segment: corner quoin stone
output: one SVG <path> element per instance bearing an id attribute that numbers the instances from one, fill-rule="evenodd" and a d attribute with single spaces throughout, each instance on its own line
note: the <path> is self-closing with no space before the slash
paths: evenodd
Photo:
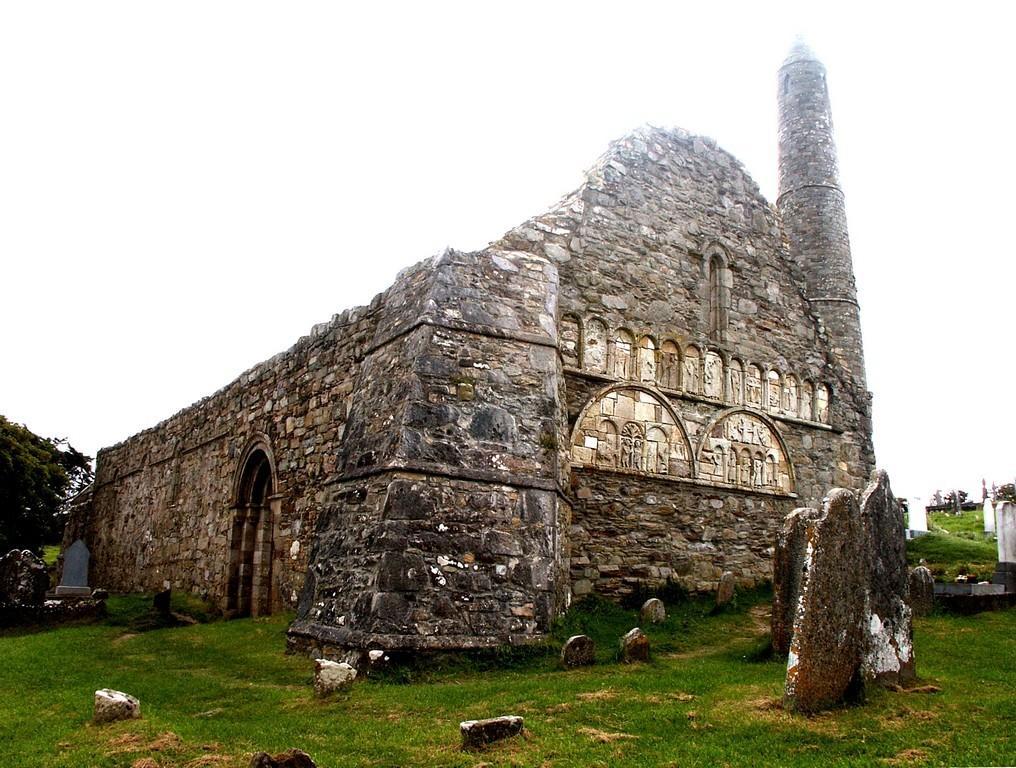
<path id="1" fill-rule="evenodd" d="M 462 739 L 462 749 L 472 749 L 481 748 L 490 744 L 520 735 L 523 730 L 523 718 L 519 716 L 501 716 L 489 719 L 465 721 L 460 723 L 460 731 Z"/>

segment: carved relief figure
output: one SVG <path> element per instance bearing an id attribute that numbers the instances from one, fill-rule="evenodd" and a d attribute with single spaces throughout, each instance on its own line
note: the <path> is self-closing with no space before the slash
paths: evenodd
<path id="1" fill-rule="evenodd" d="M 679 355 L 677 346 L 671 341 L 664 341 L 661 347 L 661 357 L 657 372 L 659 385 L 664 388 L 675 389 L 679 388 Z"/>
<path id="2" fill-rule="evenodd" d="M 700 353 L 697 347 L 693 346 L 689 346 L 685 352 L 682 375 L 682 387 L 686 392 L 695 393 L 701 393 L 700 368 Z"/>
<path id="3" fill-rule="evenodd" d="M 778 412 L 781 404 L 781 389 L 780 374 L 774 370 L 770 370 L 767 375 L 767 409 L 773 412 Z"/>
<path id="4" fill-rule="evenodd" d="M 607 361 L 607 331 L 604 322 L 594 318 L 587 323 L 585 331 L 583 362 L 585 369 L 595 373 L 605 373 Z"/>
<path id="5" fill-rule="evenodd" d="M 632 378 L 633 371 L 632 364 L 632 352 L 634 344 L 634 338 L 630 333 L 622 329 L 616 332 L 613 348 L 613 375 L 618 378 L 625 379 Z"/>
<path id="6" fill-rule="evenodd" d="M 599 467 L 627 471 L 687 477 L 692 475 L 691 459 L 684 432 L 675 419 L 670 406 L 652 393 L 636 388 L 620 387 L 611 390 L 586 406 L 576 427 L 571 459 L 574 467 Z"/>
<path id="7" fill-rule="evenodd" d="M 567 366 L 580 367 L 580 339 L 581 335 L 580 322 L 575 316 L 565 315 L 561 317 L 560 332 L 560 341 L 563 364 Z"/>
<path id="8" fill-rule="evenodd" d="M 798 387 L 796 379 L 793 375 L 787 375 L 784 380 L 783 391 L 783 411 L 789 415 L 794 416 L 798 415 Z"/>
<path id="9" fill-rule="evenodd" d="M 722 399 L 723 395 L 723 365 L 722 360 L 719 355 L 712 351 L 708 351 L 705 356 L 704 379 L 704 394 L 708 397 Z"/>
<path id="10" fill-rule="evenodd" d="M 729 377 L 728 400 L 733 403 L 738 405 L 743 404 L 743 374 L 741 364 L 738 360 L 732 360 L 729 366 Z"/>
<path id="11" fill-rule="evenodd" d="M 814 419 L 813 406 L 813 389 L 810 382 L 805 382 L 801 387 L 800 413 L 800 417 L 811 420 Z"/>
<path id="12" fill-rule="evenodd" d="M 734 412 L 713 425 L 705 436 L 700 455 L 699 476 L 703 479 L 760 489 L 782 492 L 792 492 L 791 482 L 792 470 L 781 443 L 771 426 L 758 417 L 746 412 Z M 725 466 L 721 469 L 722 457 L 727 457 Z"/>
<path id="13" fill-rule="evenodd" d="M 655 382 L 657 374 L 656 348 L 652 339 L 647 336 L 643 336 L 639 341 L 638 349 L 639 361 L 639 380 L 647 382 Z"/>
<path id="14" fill-rule="evenodd" d="M 745 374 L 745 401 L 748 406 L 756 408 L 761 408 L 762 404 L 762 389 L 761 374 L 759 368 L 753 364 L 749 364 Z"/>
<path id="15" fill-rule="evenodd" d="M 827 387 L 823 384 L 818 384 L 815 390 L 815 420 L 824 423 L 829 423 L 829 393 Z"/>
<path id="16" fill-rule="evenodd" d="M 627 422 L 623 428 L 621 434 L 621 468 L 639 470 L 643 469 L 643 453 L 644 435 L 641 426 L 634 422 Z"/>

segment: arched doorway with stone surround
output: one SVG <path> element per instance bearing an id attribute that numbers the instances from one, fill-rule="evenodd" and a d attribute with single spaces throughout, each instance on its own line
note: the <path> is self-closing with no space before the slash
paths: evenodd
<path id="1" fill-rule="evenodd" d="M 273 455 L 266 439 L 257 439 L 248 446 L 238 467 L 234 486 L 226 600 L 226 614 L 233 617 L 265 615 L 271 613 L 276 602 L 273 586 L 274 533 L 281 505 Z"/>

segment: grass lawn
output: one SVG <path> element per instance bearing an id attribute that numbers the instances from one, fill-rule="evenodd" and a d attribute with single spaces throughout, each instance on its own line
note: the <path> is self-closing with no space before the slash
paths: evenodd
<path id="1" fill-rule="evenodd" d="M 994 536 L 986 537 L 983 532 L 983 513 L 979 510 L 954 515 L 946 512 L 929 513 L 929 534 L 907 541 L 907 557 L 909 565 L 916 566 L 922 558 L 937 580 L 952 581 L 958 574 L 966 574 L 977 580 L 990 580 L 997 558 L 997 545 Z"/>
<path id="2" fill-rule="evenodd" d="M 779 709 L 785 663 L 759 655 L 768 628 L 765 595 L 740 595 L 738 608 L 710 616 L 707 603 L 686 602 L 672 607 L 666 624 L 649 630 L 656 651 L 651 664 L 626 666 L 613 662 L 613 644 L 620 633 L 635 625 L 635 613 L 598 601 L 573 611 L 558 629 L 558 637 L 587 628 L 600 647 L 601 664 L 584 670 L 560 671 L 550 649 L 518 650 L 406 667 L 356 685 L 351 692 L 323 701 L 312 696 L 312 661 L 283 655 L 287 616 L 141 631 L 146 603 L 138 597 L 110 599 L 110 617 L 102 623 L 0 637 L 0 747 L 4 766 L 191 766 L 246 766 L 253 751 L 301 747 L 322 766 L 511 766 L 1016 765 L 1016 610 L 966 617 L 934 616 L 917 621 L 915 636 L 919 672 L 924 683 L 940 687 L 938 693 L 876 693 L 867 705 L 806 718 Z M 528 735 L 478 754 L 459 751 L 458 721 L 500 714 L 524 715 Z M 142 699 L 143 720 L 99 726 L 89 724 L 94 689 L 116 687 Z"/>

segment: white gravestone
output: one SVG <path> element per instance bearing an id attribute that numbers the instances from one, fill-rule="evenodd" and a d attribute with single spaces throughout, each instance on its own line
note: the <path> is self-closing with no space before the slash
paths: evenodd
<path id="1" fill-rule="evenodd" d="M 1016 591 L 1016 504 L 1009 502 L 1000 502 L 995 507 L 998 560 L 995 574 L 992 580 L 994 584 L 1002 584 L 1007 592 Z"/>
<path id="2" fill-rule="evenodd" d="M 924 501 L 918 497 L 912 497 L 909 502 L 908 507 L 908 530 L 928 532 L 926 507 Z"/>
<path id="3" fill-rule="evenodd" d="M 78 539 L 65 551 L 61 583 L 56 589 L 56 595 L 61 596 L 88 596 L 92 593 L 88 583 L 88 572 L 90 556 L 89 550 L 82 540 Z"/>
<path id="4" fill-rule="evenodd" d="M 995 512 L 991 499 L 985 499 L 983 507 L 984 525 L 984 531 L 986 534 L 995 532 Z"/>

